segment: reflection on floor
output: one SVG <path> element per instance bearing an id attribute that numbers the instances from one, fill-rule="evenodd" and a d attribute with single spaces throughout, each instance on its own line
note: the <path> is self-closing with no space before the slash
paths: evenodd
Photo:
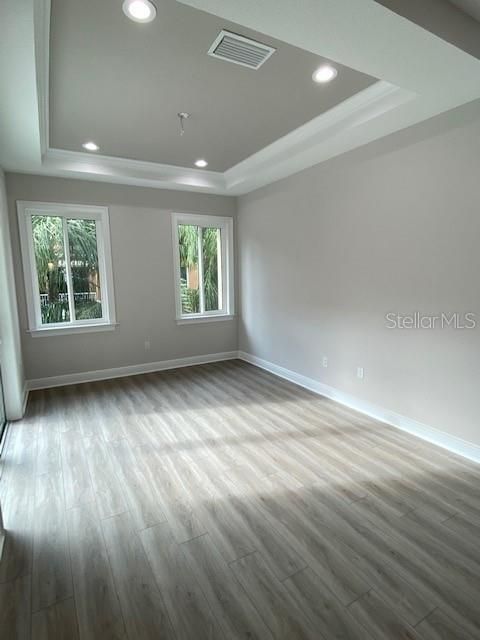
<path id="1" fill-rule="evenodd" d="M 0 487 L 8 536 L 0 571 L 0 636 L 5 639 L 131 639 L 304 639 L 471 639 L 480 638 L 480 467 L 238 361 L 233 361 L 32 393 L 26 418 L 10 427 Z"/>

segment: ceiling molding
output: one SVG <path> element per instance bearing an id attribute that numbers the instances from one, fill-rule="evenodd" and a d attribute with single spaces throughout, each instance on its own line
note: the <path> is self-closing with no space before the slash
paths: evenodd
<path id="1" fill-rule="evenodd" d="M 1 93 L 15 95 L 18 102 L 28 85 L 28 95 L 36 95 L 35 107 L 23 108 L 20 119 L 11 100 L 5 106 L 0 96 L 0 130 L 8 132 L 9 138 L 0 150 L 0 164 L 5 170 L 169 189 L 185 190 L 236 196 L 245 193 L 455 107 L 480 97 L 480 61 L 371 0 L 299 0 L 293 5 L 290 0 L 246 0 L 242 3 L 232 0 L 178 0 L 185 4 L 217 15 L 380 78 L 381 80 L 286 135 L 223 173 L 51 148 L 49 144 L 49 42 L 50 0 L 24 0 L 23 12 L 18 19 L 15 0 L 5 0 L 9 10 L 7 30 L 22 26 L 26 41 L 12 73 L 0 64 Z M 25 19 L 30 11 L 32 27 L 27 30 Z M 335 35 L 329 29 L 328 24 L 336 24 Z"/>
<path id="2" fill-rule="evenodd" d="M 366 143 L 367 123 L 372 123 L 380 116 L 415 98 L 414 94 L 383 81 L 379 81 L 342 102 L 338 105 L 271 144 L 224 173 L 228 192 L 241 194 L 287 176 L 358 146 L 355 131 L 359 129 Z"/>
<path id="3" fill-rule="evenodd" d="M 95 153 L 77 152 L 66 150 L 48 148 L 43 159 L 42 172 L 52 176 L 59 176 L 143 186 L 225 194 L 226 190 L 225 179 L 223 173 L 149 162 L 106 156 Z"/>
<path id="4" fill-rule="evenodd" d="M 88 153 L 49 148 L 43 156 L 42 173 L 85 179 L 101 180 L 133 185 L 207 192 L 228 195 L 238 195 L 300 170 L 315 163 L 322 153 L 331 157 L 333 142 L 341 132 L 344 138 L 341 151 L 346 151 L 355 141 L 353 131 L 382 114 L 413 98 L 412 94 L 384 82 L 377 82 L 285 136 L 224 173 L 186 168 Z"/>

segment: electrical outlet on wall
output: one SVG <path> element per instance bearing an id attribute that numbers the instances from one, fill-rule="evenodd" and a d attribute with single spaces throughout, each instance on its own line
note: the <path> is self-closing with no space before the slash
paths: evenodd
<path id="1" fill-rule="evenodd" d="M 150 349 L 151 345 L 149 340 L 145 340 L 144 345 L 145 351 L 151 350 Z"/>
<path id="2" fill-rule="evenodd" d="M 327 356 L 323 356 L 322 362 L 322 366 L 325 368 L 329 367 L 328 366 L 328 360 Z"/>
<path id="3" fill-rule="evenodd" d="M 357 367 L 357 378 L 362 379 L 364 378 L 364 368 L 362 367 Z"/>

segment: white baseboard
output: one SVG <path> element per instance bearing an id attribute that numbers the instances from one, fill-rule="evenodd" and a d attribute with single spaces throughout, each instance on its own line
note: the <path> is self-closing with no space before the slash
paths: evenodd
<path id="1" fill-rule="evenodd" d="M 339 403 L 387 424 L 395 427 L 480 464 L 480 446 L 463 440 L 457 437 L 424 424 L 417 421 L 350 395 L 311 378 L 307 377 L 243 351 L 238 351 L 238 358 L 268 371 L 278 376 L 321 395 L 325 396 Z"/>
<path id="2" fill-rule="evenodd" d="M 25 394 L 25 406 L 27 401 L 29 390 L 41 389 L 122 377 L 226 360 L 238 358 L 257 366 L 289 381 L 380 421 L 388 424 L 471 460 L 480 463 L 480 446 L 466 441 L 417 421 L 358 398 L 313 379 L 280 366 L 243 351 L 226 352 L 181 358 L 121 367 L 27 380 Z"/>
<path id="3" fill-rule="evenodd" d="M 237 351 L 226 352 L 181 358 L 113 368 L 69 374 L 28 380 L 27 385 L 28 390 L 41 389 L 95 381 L 148 373 L 213 362 L 237 358 L 238 354 Z"/>

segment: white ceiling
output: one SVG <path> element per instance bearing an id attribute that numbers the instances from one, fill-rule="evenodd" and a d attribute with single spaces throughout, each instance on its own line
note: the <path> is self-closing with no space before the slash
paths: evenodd
<path id="1" fill-rule="evenodd" d="M 223 172 L 293 130 L 372 84 L 376 79 L 338 64 L 339 75 L 335 81 L 327 85 L 317 85 L 312 80 L 312 73 L 327 60 L 322 57 L 172 0 L 158 0 L 156 21 L 145 25 L 133 23 L 122 13 L 120 0 L 52 0 L 50 50 L 50 145 L 55 148 L 79 151 L 86 140 L 95 140 L 105 155 L 179 166 L 193 166 L 196 158 L 207 158 L 210 170 Z M 207 56 L 208 49 L 223 28 L 274 46 L 277 52 L 257 71 Z M 183 137 L 179 135 L 178 112 L 190 112 Z"/>
<path id="2" fill-rule="evenodd" d="M 7 170 L 158 187 L 191 190 L 235 195 L 246 192 L 371 141 L 480 97 L 480 60 L 436 34 L 373 0 L 245 0 L 182 0 L 181 4 L 214 15 L 220 23 L 232 22 L 262 34 L 268 42 L 276 40 L 315 56 L 326 58 L 380 80 L 293 130 L 225 171 L 198 170 L 183 166 L 54 148 L 49 129 L 49 50 L 50 0 L 1 0 L 0 10 L 0 165 Z M 435 13 L 435 3 L 430 2 L 431 10 Z"/>

